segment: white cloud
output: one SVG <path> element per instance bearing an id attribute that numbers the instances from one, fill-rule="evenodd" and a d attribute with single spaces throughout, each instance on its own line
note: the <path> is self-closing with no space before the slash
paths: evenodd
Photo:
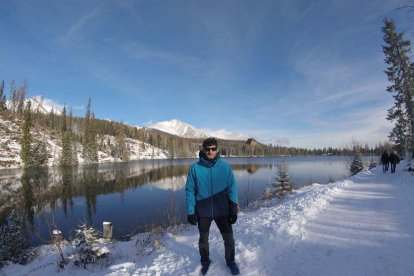
<path id="1" fill-rule="evenodd" d="M 386 89 L 388 83 L 384 77 L 383 79 L 363 82 L 359 82 L 351 87 L 352 88 L 341 90 L 339 87 L 337 90 L 330 93 L 326 92 L 325 95 L 316 99 L 310 103 L 311 105 L 318 104 L 324 104 L 328 105 L 335 104 L 339 104 L 343 106 L 351 106 L 361 102 L 372 101 L 373 97 L 378 94 L 378 91 L 384 91 L 384 96 Z"/>
<path id="2" fill-rule="evenodd" d="M 151 120 L 149 120 L 143 123 L 142 125 L 146 127 L 147 127 L 154 124 L 154 122 L 151 118 Z"/>
<path id="3" fill-rule="evenodd" d="M 180 53 L 172 53 L 165 51 L 155 49 L 145 45 L 139 42 L 132 42 L 124 45 L 122 50 L 125 54 L 134 59 L 139 61 L 144 60 L 148 60 L 158 62 L 166 62 L 183 67 L 187 69 L 199 69 L 203 68 L 202 62 L 198 59 L 194 57 Z"/>
<path id="4" fill-rule="evenodd" d="M 262 131 L 259 136 L 258 139 L 269 137 L 285 137 L 289 140 L 291 146 L 311 148 L 319 148 L 332 146 L 333 147 L 343 147 L 349 145 L 352 140 L 354 139 L 363 144 L 367 143 L 372 146 L 380 142 L 388 140 L 387 137 L 392 127 L 392 123 L 386 120 L 387 109 L 384 105 L 383 107 L 369 109 L 346 114 L 342 121 L 338 121 L 330 126 L 321 128 L 314 130 L 291 130 L 287 129 L 278 131 L 274 130 Z M 278 144 L 277 138 L 272 142 Z"/>
<path id="5" fill-rule="evenodd" d="M 50 112 L 52 109 L 56 112 L 60 112 L 59 113 L 63 111 L 64 105 L 57 102 L 51 99 L 44 98 L 41 96 L 32 96 L 31 98 L 35 105 L 31 108 L 34 110 L 38 107 L 42 109 L 42 110 L 46 112 Z"/>
<path id="6" fill-rule="evenodd" d="M 57 40 L 65 45 L 68 45 L 81 34 L 84 28 L 95 18 L 98 13 L 99 9 L 98 8 L 100 7 L 95 5 L 93 10 L 90 11 L 82 15 L 77 21 L 73 23 L 65 33 L 59 38 Z"/>
<path id="7" fill-rule="evenodd" d="M 62 113 L 60 112 L 62 112 L 65 105 L 51 99 L 45 98 L 42 96 L 37 95 L 31 97 L 32 103 L 32 109 L 35 110 L 38 108 L 45 112 L 50 112 L 53 108 L 54 112 Z M 71 109 L 75 111 L 77 111 L 84 110 L 84 106 L 70 106 L 66 105 L 66 113 L 69 114 Z"/>
<path id="8" fill-rule="evenodd" d="M 291 143 L 290 142 L 289 138 L 285 137 L 276 137 L 276 144 L 279 145 L 283 146 L 287 146 Z"/>

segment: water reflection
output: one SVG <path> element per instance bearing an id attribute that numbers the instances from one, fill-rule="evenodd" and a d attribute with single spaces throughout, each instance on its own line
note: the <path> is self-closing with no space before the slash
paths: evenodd
<path id="1" fill-rule="evenodd" d="M 101 230 L 102 221 L 108 220 L 114 223 L 114 236 L 117 237 L 141 230 L 146 224 L 169 224 L 172 220 L 185 222 L 185 196 L 184 189 L 188 169 L 196 159 L 185 159 L 181 160 L 149 160 L 124 163 L 35 170 L 5 170 L 0 173 L 0 219 L 2 223 L 12 209 L 17 209 L 25 215 L 25 229 L 29 231 L 32 244 L 40 244 L 49 239 L 50 228 L 58 227 L 68 237 L 73 229 L 83 221 Z M 339 179 L 345 175 L 344 158 L 295 158 L 238 158 L 226 159 L 232 166 L 239 189 L 239 199 L 242 208 L 249 202 L 261 196 L 265 188 L 270 186 L 276 171 L 276 164 L 282 162 L 288 163 L 291 176 L 298 187 L 305 185 L 309 182 L 327 183 L 330 178 Z"/>

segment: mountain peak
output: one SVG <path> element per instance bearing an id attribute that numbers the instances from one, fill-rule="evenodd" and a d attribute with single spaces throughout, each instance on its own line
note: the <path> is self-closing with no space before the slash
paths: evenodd
<path id="1" fill-rule="evenodd" d="M 149 128 L 151 128 L 166 132 L 171 134 L 174 135 L 187 138 L 204 138 L 212 136 L 188 124 L 177 119 L 171 119 L 173 120 L 159 122 L 149 126 Z"/>

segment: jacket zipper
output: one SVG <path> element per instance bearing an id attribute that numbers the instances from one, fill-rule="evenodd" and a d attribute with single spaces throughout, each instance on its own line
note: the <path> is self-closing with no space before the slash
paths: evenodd
<path id="1" fill-rule="evenodd" d="M 210 194 L 212 202 L 211 204 L 212 206 L 212 218 L 214 218 L 214 200 L 212 192 L 212 169 L 210 166 Z"/>

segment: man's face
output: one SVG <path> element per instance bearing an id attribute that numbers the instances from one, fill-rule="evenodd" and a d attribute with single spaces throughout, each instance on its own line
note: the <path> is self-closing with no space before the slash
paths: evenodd
<path id="1" fill-rule="evenodd" d="M 212 146 L 208 146 L 203 149 L 204 152 L 207 158 L 207 159 L 212 160 L 217 156 L 217 146 L 213 145 Z"/>

